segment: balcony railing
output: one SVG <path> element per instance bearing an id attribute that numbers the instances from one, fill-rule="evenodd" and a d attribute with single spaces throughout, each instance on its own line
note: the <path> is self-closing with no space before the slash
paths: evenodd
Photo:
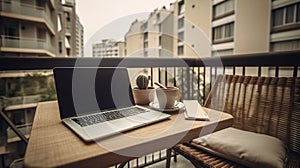
<path id="1" fill-rule="evenodd" d="M 15 14 L 18 14 L 22 16 L 28 16 L 36 18 L 45 20 L 53 30 L 54 30 L 54 25 L 50 16 L 50 14 L 47 14 L 44 8 L 38 7 L 39 6 L 30 5 L 18 2 L 13 0 L 11 1 L 0 0 L 1 6 L 1 7 L 0 11 L 3 12 Z"/>
<path id="2" fill-rule="evenodd" d="M 181 90 L 181 99 L 197 99 L 201 103 L 203 103 L 211 86 L 217 75 L 225 73 L 228 74 L 249 75 L 260 76 L 293 76 L 295 77 L 300 76 L 300 63 L 299 59 L 300 55 L 300 51 L 291 51 L 289 52 L 262 53 L 239 55 L 235 55 L 219 57 L 191 58 L 128 58 L 124 57 L 120 58 L 58 58 L 53 58 L 13 57 L 0 57 L 0 71 L 5 71 L 36 70 L 41 71 L 50 70 L 56 67 L 72 67 L 76 66 L 81 67 L 126 67 L 130 70 L 137 70 L 137 73 L 148 73 L 151 77 L 151 86 L 156 81 L 169 85 L 173 85 L 178 86 Z M 139 158 L 135 161 L 130 162 L 131 167 L 141 167 L 161 160 L 165 158 L 164 152 L 157 152 L 159 153 L 147 155 L 143 158 Z"/>
<path id="3" fill-rule="evenodd" d="M 52 53 L 53 55 L 54 51 L 54 50 L 52 46 L 43 39 L 27 38 L 21 38 L 17 36 L 10 36 L 0 35 L 0 47 L 16 48 L 25 49 L 42 50 L 46 50 Z"/>

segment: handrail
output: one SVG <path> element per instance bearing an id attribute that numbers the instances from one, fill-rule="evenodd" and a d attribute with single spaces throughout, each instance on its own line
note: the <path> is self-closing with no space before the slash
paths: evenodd
<path id="1" fill-rule="evenodd" d="M 298 51 L 276 52 L 266 53 L 244 54 L 227 56 L 217 57 L 189 58 L 155 58 L 147 57 L 149 58 L 129 57 L 99 58 L 92 58 L 88 57 L 84 58 L 70 57 L 56 57 L 52 58 L 46 57 L 0 57 L 0 71 L 13 70 L 31 70 L 52 69 L 56 67 L 72 67 L 76 66 L 85 67 L 91 67 L 95 66 L 104 67 L 112 67 L 121 66 L 131 68 L 163 67 L 204 67 L 227 66 L 236 66 L 234 67 L 243 66 L 276 66 L 274 67 L 283 66 L 300 66 L 300 50 Z"/>

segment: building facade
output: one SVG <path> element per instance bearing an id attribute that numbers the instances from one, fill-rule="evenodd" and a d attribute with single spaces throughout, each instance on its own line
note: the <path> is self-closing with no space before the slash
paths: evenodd
<path id="1" fill-rule="evenodd" d="M 143 46 L 144 40 L 144 34 L 141 30 L 141 26 L 145 23 L 142 21 L 135 20 L 131 25 L 129 30 L 125 35 L 124 40 L 125 38 L 125 55 L 128 56 L 143 56 L 144 52 L 143 47 L 144 49 L 144 44 Z"/>
<path id="2" fill-rule="evenodd" d="M 154 10 L 146 21 L 135 21 L 128 32 L 125 36 L 126 48 L 129 52 L 133 43 L 137 42 L 137 50 L 144 50 L 140 55 L 145 56 L 149 55 L 148 49 L 156 46 L 158 40 L 158 46 L 161 50 L 166 49 L 177 56 L 192 57 L 215 56 L 254 53 L 281 51 L 300 50 L 300 0 L 254 0 L 250 1 L 228 0 L 178 0 L 170 5 L 170 9 L 164 9 L 164 12 L 169 13 L 165 17 L 160 14 L 163 9 L 159 10 Z M 136 36 L 134 41 L 128 36 L 133 34 Z M 161 55 L 160 52 L 153 55 Z"/>
<path id="3" fill-rule="evenodd" d="M 94 44 L 93 47 L 93 57 L 121 57 L 125 55 L 125 46 L 124 42 L 118 41 L 118 42 L 112 39 L 105 39 L 100 43 Z"/>
<path id="4" fill-rule="evenodd" d="M 76 15 L 76 56 L 79 57 L 83 57 L 84 55 L 84 28 L 79 19 L 78 15 Z"/>
<path id="5" fill-rule="evenodd" d="M 11 1 L 2 0 L 0 3 L 0 36 L 1 40 L 0 47 L 0 56 L 40 56 L 44 57 L 67 56 L 76 56 L 76 32 L 75 28 L 76 21 L 75 4 L 75 0 L 67 0 L 63 1 L 55 0 L 43 0 L 45 1 L 37 0 L 28 1 L 20 0 L 9 0 Z"/>
<path id="6" fill-rule="evenodd" d="M 300 50 L 300 1 L 298 0 L 291 1 L 285 0 L 273 0 L 272 3 L 271 31 L 270 38 L 270 51 L 281 51 Z"/>

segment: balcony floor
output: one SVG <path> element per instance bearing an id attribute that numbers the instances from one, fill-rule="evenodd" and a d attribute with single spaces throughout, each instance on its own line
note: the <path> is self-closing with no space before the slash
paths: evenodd
<path id="1" fill-rule="evenodd" d="M 177 155 L 177 162 L 174 162 L 174 160 L 172 156 L 171 163 L 170 167 L 173 168 L 189 168 L 194 167 L 189 160 L 185 159 L 183 156 L 179 155 Z M 147 167 L 148 168 L 165 168 L 166 164 L 166 160 L 165 160 L 163 161 L 162 161 Z"/>

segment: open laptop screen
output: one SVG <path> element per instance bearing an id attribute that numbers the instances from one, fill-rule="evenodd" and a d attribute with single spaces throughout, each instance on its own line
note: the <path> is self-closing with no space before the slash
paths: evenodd
<path id="1" fill-rule="evenodd" d="M 128 107 L 134 105 L 134 101 L 133 97 L 129 78 L 128 73 L 126 68 L 76 68 L 54 68 L 54 75 L 59 105 L 61 119 L 75 116 L 79 116 L 101 111 L 105 111 L 111 109 L 121 108 Z"/>

